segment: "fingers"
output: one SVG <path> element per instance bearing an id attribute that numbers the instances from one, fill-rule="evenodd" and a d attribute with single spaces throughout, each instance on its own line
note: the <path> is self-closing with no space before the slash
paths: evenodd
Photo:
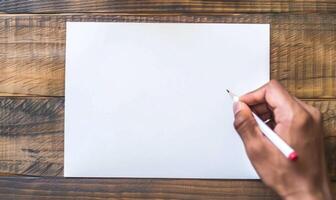
<path id="1" fill-rule="evenodd" d="M 275 80 L 271 80 L 271 81 L 260 88 L 254 91 L 248 93 L 240 97 L 240 100 L 247 104 L 251 106 L 253 105 L 262 104 L 267 104 L 272 110 L 279 107 L 286 108 L 290 107 L 294 100 L 291 96 L 281 84 Z"/>
<path id="2" fill-rule="evenodd" d="M 242 102 L 237 102 L 239 103 L 235 103 L 234 108 L 235 117 L 234 126 L 241 138 L 244 144 L 247 153 L 251 161 L 255 162 L 261 159 L 265 159 L 265 155 L 269 153 L 272 149 L 268 143 L 259 128 L 254 118 L 250 109 L 246 104 Z"/>
<path id="3" fill-rule="evenodd" d="M 266 84 L 259 88 L 244 95 L 239 97 L 240 101 L 241 101 L 251 106 L 253 105 L 262 104 L 266 103 L 266 98 L 265 100 L 266 93 L 266 89 L 269 83 Z"/>
<path id="4" fill-rule="evenodd" d="M 316 122 L 320 122 L 321 120 L 321 115 L 320 111 L 316 108 L 312 106 L 305 103 L 299 99 L 295 97 L 294 96 L 294 100 L 304 109 L 309 113 Z"/>
<path id="5" fill-rule="evenodd" d="M 272 114 L 268 112 L 269 113 L 267 113 L 260 115 L 259 114 L 257 115 L 261 118 L 259 119 L 263 119 L 261 120 L 264 121 L 266 123 L 267 123 L 271 120 L 273 120 L 273 118 Z"/>
<path id="6" fill-rule="evenodd" d="M 263 115 L 267 113 L 271 112 L 271 111 L 268 107 L 266 103 L 260 103 L 262 104 L 252 105 L 253 106 L 249 105 L 249 106 L 254 113 L 258 115 Z"/>
<path id="7" fill-rule="evenodd" d="M 250 109 L 245 103 L 241 102 L 237 102 L 234 106 L 234 111 L 235 117 L 234 126 L 244 142 L 244 143 L 252 139 L 254 139 L 258 138 L 261 134 L 261 133 L 254 118 Z"/>

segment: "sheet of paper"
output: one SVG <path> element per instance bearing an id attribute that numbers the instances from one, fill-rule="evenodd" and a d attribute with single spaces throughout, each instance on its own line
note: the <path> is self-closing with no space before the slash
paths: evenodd
<path id="1" fill-rule="evenodd" d="M 65 130 L 65 152 L 64 175 L 68 177 L 114 177 L 201 178 L 249 179 L 258 178 L 246 155 L 242 142 L 233 127 L 232 101 L 225 91 L 227 87 L 239 95 L 256 88 L 269 81 L 269 24 L 187 24 L 165 23 L 94 23 L 68 22 L 67 26 L 66 41 Z"/>

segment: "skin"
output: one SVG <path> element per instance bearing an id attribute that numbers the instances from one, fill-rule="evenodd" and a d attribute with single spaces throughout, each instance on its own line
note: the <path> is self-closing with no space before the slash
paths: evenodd
<path id="1" fill-rule="evenodd" d="M 240 97 L 240 101 L 234 104 L 235 121 L 234 125 L 244 144 L 246 152 L 254 167 L 264 183 L 278 193 L 282 199 L 324 199 L 332 199 L 329 187 L 323 147 L 323 130 L 321 124 L 321 114 L 317 109 L 299 100 L 288 93 L 281 84 L 273 80 L 254 91 Z M 251 110 L 264 120 L 269 119 L 273 120 L 267 124 L 298 153 L 298 158 L 295 162 L 287 159 L 261 132 L 252 115 Z"/>

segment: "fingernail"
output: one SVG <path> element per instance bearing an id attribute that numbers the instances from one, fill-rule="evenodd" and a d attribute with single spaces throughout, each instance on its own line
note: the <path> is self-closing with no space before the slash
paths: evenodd
<path id="1" fill-rule="evenodd" d="M 241 102 L 237 101 L 239 102 L 234 102 L 233 107 L 233 111 L 235 115 L 240 111 L 241 107 Z"/>

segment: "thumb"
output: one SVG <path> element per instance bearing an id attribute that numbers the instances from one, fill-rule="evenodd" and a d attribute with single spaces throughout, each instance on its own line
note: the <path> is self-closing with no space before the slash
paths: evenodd
<path id="1" fill-rule="evenodd" d="M 246 104 L 240 101 L 234 103 L 233 109 L 235 117 L 234 123 L 234 127 L 241 137 L 244 143 L 248 142 L 249 140 L 259 136 L 260 135 L 260 131 L 254 118 L 251 110 Z"/>

